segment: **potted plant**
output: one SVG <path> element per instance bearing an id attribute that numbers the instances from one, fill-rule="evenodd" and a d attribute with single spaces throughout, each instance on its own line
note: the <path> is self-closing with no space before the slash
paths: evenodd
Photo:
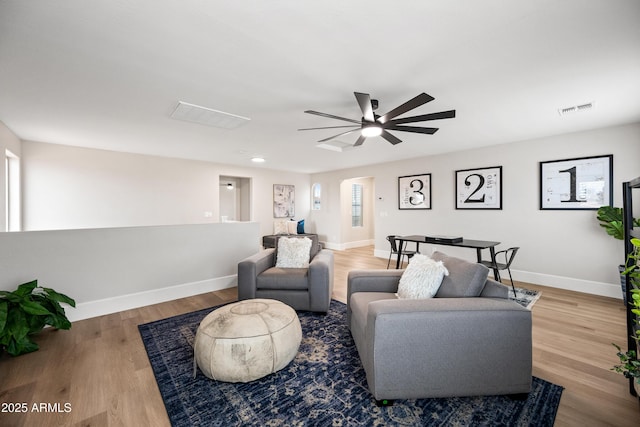
<path id="1" fill-rule="evenodd" d="M 41 331 L 47 324 L 57 329 L 71 329 L 71 323 L 67 318 L 64 310 L 60 303 L 65 303 L 75 308 L 75 301 L 66 295 L 57 292 L 52 289 L 37 286 L 37 280 L 20 285 L 15 291 L 0 291 L 0 348 L 9 354 L 15 356 L 35 351 L 39 348 L 37 344 L 31 340 L 30 336 Z"/>
<path id="2" fill-rule="evenodd" d="M 631 337 L 638 343 L 640 343 L 640 267 L 639 263 L 640 259 L 640 239 L 632 237 L 631 242 L 635 250 L 628 255 L 627 267 L 623 272 L 630 279 L 631 291 L 631 311 L 635 316 L 635 323 Z M 627 378 L 634 378 L 636 383 L 640 386 L 640 363 L 637 352 L 633 349 L 629 349 L 624 353 L 619 346 L 614 343 L 621 364 L 613 367 L 612 370 L 622 374 Z"/>
<path id="3" fill-rule="evenodd" d="M 608 234 L 616 239 L 620 240 L 624 240 L 623 213 L 623 209 L 621 208 L 609 206 L 602 206 L 597 211 L 597 218 L 600 222 L 600 226 L 603 227 Z M 625 268 L 624 265 L 619 265 L 620 279 L 622 290 L 623 300 L 626 306 L 626 276 L 624 273 Z M 633 227 L 640 227 L 640 219 L 633 218 Z"/>

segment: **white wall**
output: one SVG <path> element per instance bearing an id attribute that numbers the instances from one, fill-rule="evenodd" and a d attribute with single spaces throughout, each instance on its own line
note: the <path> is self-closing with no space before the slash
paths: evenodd
<path id="1" fill-rule="evenodd" d="M 321 183 L 323 187 L 323 208 L 327 205 L 327 211 L 312 211 L 311 216 L 319 230 L 336 230 L 331 220 L 335 206 L 339 204 L 339 194 L 334 191 L 344 179 L 371 175 L 375 180 L 376 203 L 375 240 L 376 255 L 383 257 L 388 256 L 388 243 L 384 237 L 390 234 L 426 234 L 461 235 L 466 238 L 501 241 L 499 248 L 514 246 L 522 247 L 513 265 L 520 280 L 611 296 L 620 298 L 617 265 L 624 261 L 622 242 L 614 240 L 602 230 L 595 218 L 595 211 L 539 211 L 539 162 L 544 161 L 607 154 L 614 154 L 614 205 L 621 206 L 621 182 L 640 176 L 640 123 L 459 152 L 312 175 L 311 181 Z M 484 167 L 503 166 L 503 209 L 499 211 L 455 210 L 455 170 Z M 432 173 L 432 210 L 400 211 L 398 207 L 397 176 Z M 475 253 L 471 250 L 438 246 L 437 249 L 475 261 Z M 433 246 L 423 245 L 421 251 L 430 252 Z"/>
<path id="2" fill-rule="evenodd" d="M 220 221 L 219 200 L 219 179 L 220 175 L 252 178 L 252 221 L 260 223 L 260 235 L 273 234 L 273 184 L 290 184 L 296 187 L 296 218 L 307 218 L 309 212 L 310 186 L 309 175 L 258 168 L 246 168 L 196 161 L 99 150 L 28 141 L 22 142 L 23 177 L 23 230 L 42 230 L 210 223 Z M 313 231 L 313 221 L 307 221 L 307 226 Z M 205 212 L 211 212 L 212 216 L 205 216 Z"/>
<path id="3" fill-rule="evenodd" d="M 189 225 L 44 231 L 0 233 L 0 290 L 14 290 L 19 284 L 37 279 L 40 286 L 52 288 L 75 299 L 78 308 L 66 310 L 70 320 L 77 320 L 235 286 L 238 262 L 258 251 L 259 226 L 255 222 Z"/>

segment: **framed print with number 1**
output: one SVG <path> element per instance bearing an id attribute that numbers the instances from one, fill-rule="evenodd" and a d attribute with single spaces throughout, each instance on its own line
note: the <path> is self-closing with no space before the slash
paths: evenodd
<path id="1" fill-rule="evenodd" d="M 600 207 L 606 205 L 611 206 L 613 201 L 613 155 L 596 156 L 540 162 L 540 210 L 596 210 Z"/>
<path id="2" fill-rule="evenodd" d="M 461 170 L 456 171 L 456 209 L 502 209 L 502 166 L 491 167 Z"/>
<path id="3" fill-rule="evenodd" d="M 398 194 L 399 210 L 406 210 L 431 209 L 431 174 L 423 174 L 419 175 L 402 176 L 398 178 Z"/>

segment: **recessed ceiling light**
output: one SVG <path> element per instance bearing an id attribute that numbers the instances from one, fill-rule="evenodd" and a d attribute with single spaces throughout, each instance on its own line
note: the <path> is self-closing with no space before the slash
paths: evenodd
<path id="1" fill-rule="evenodd" d="M 256 156 L 251 159 L 252 162 L 257 163 L 264 163 L 265 161 L 266 160 L 262 157 Z"/>

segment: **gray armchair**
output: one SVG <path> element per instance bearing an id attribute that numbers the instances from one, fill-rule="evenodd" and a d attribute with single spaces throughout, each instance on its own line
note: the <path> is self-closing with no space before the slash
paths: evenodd
<path id="1" fill-rule="evenodd" d="M 266 249 L 238 263 L 238 300 L 258 298 L 276 299 L 298 310 L 321 312 L 327 312 L 330 304 L 333 287 L 334 268 L 332 251 L 320 248 L 317 235 L 305 237 L 312 239 L 309 268 L 276 268 L 277 247 Z"/>
<path id="2" fill-rule="evenodd" d="M 532 377 L 532 349 L 531 312 L 508 298 L 508 287 L 487 278 L 488 269 L 484 266 L 436 253 L 432 257 L 443 262 L 449 271 L 434 299 L 400 299 L 395 295 L 403 270 L 371 270 L 351 271 L 348 277 L 347 320 L 366 374 L 368 386 L 375 399 L 380 400 L 507 394 L 519 395 L 530 392 Z"/>

